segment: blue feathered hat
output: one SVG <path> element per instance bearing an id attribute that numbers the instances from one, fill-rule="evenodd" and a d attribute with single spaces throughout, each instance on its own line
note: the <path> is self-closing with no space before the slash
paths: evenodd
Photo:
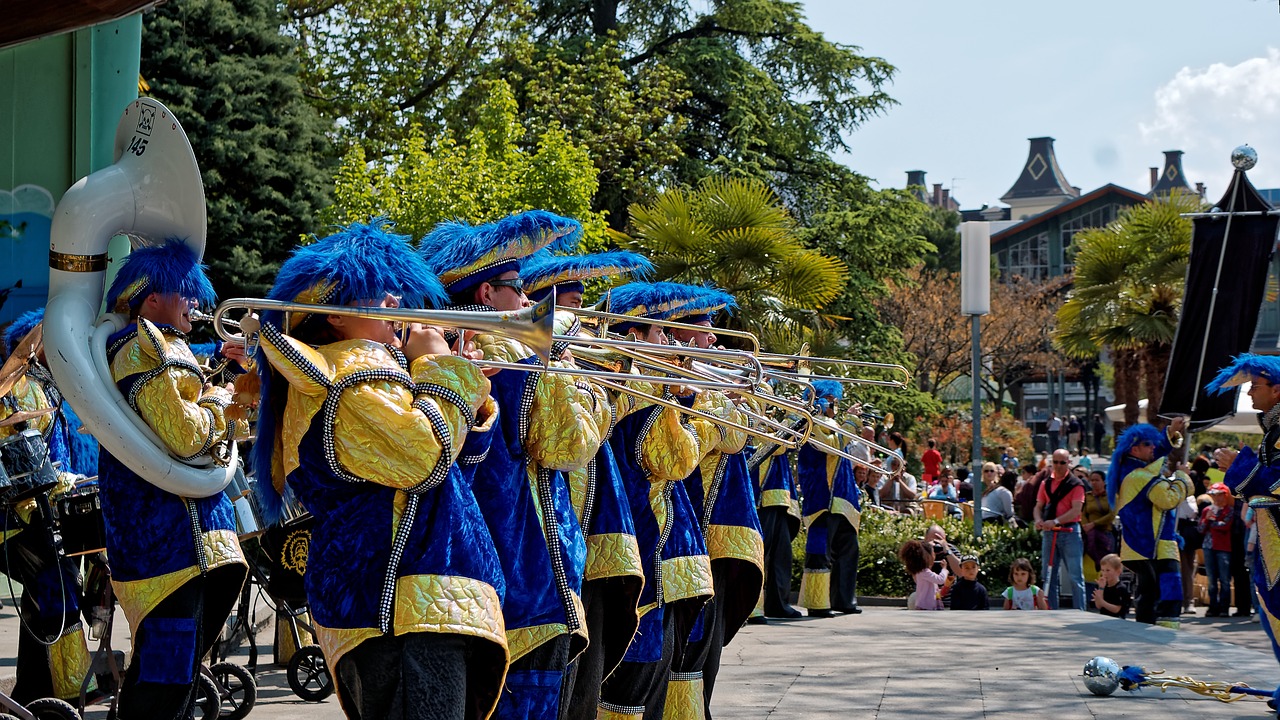
<path id="1" fill-rule="evenodd" d="M 583 255 L 555 255 L 544 249 L 526 259 L 519 270 L 524 289 L 530 300 L 537 302 L 547 295 L 553 287 L 560 293 L 573 291 L 582 292 L 584 280 L 610 277 L 627 276 L 643 279 L 653 270 L 653 264 L 646 258 L 631 251 L 615 251 Z"/>
<path id="2" fill-rule="evenodd" d="M 681 283 L 662 281 L 658 282 L 634 282 L 615 288 L 611 292 L 610 312 L 644 318 L 664 320 L 669 318 L 671 312 L 701 297 L 705 288 Z"/>
<path id="3" fill-rule="evenodd" d="M 45 311 L 43 307 L 22 314 L 6 328 L 3 338 L 6 354 L 11 355 L 23 338 L 42 322 Z"/>
<path id="4" fill-rule="evenodd" d="M 123 261 L 107 293 L 106 304 L 109 311 L 124 314 L 134 312 L 151 293 L 169 294 L 174 293 L 196 301 L 201 308 L 209 309 L 216 303 L 216 295 L 194 250 L 181 239 L 169 238 L 159 245 L 141 247 L 133 250 Z"/>
<path id="5" fill-rule="evenodd" d="M 831 380 L 813 380 L 811 383 L 813 389 L 813 393 L 816 394 L 818 399 L 831 398 L 837 401 L 843 401 L 843 384 L 837 381 Z M 810 398 L 809 388 L 805 388 L 805 395 L 806 399 Z"/>
<path id="6" fill-rule="evenodd" d="M 531 210 L 506 217 L 496 222 L 475 226 L 459 221 L 441 222 L 419 243 L 418 252 L 451 295 L 463 292 L 506 272 L 520 269 L 520 261 L 545 247 L 564 252 L 573 252 L 581 236 L 581 226 L 578 221 L 541 210 Z"/>
<path id="7" fill-rule="evenodd" d="M 1113 506 L 1120 484 L 1123 480 L 1122 469 L 1123 461 L 1133 447 L 1141 443 L 1148 443 L 1159 446 L 1164 439 L 1164 432 L 1152 425 L 1144 423 L 1129 427 L 1118 437 L 1106 478 L 1108 496 Z"/>
<path id="8" fill-rule="evenodd" d="M 1280 356 L 1264 355 L 1245 353 L 1235 357 L 1230 365 L 1221 370 L 1206 387 L 1207 391 L 1214 394 L 1222 394 L 1235 387 L 1258 378 L 1264 379 L 1273 384 L 1280 384 Z"/>
<path id="9" fill-rule="evenodd" d="M 665 319 L 689 323 L 712 322 L 720 311 L 731 311 L 737 307 L 736 300 L 731 294 L 710 286 L 689 286 L 695 289 L 686 302 L 667 313 Z"/>
<path id="10" fill-rule="evenodd" d="M 275 285 L 268 294 L 269 299 L 332 305 L 345 305 L 356 301 L 378 299 L 388 294 L 399 296 L 402 308 L 445 304 L 447 297 L 439 281 L 413 249 L 409 237 L 391 233 L 392 223 L 382 217 L 373 219 L 367 224 L 353 224 L 311 244 L 297 248 L 281 266 Z M 254 445 L 253 463 L 265 518 L 270 522 L 278 521 L 282 508 L 283 478 L 272 478 L 272 459 L 279 420 L 278 413 L 283 411 L 284 396 L 276 393 L 270 363 L 257 362 L 261 382 L 258 429 L 261 440 Z M 289 314 L 289 333 L 297 332 L 304 323 L 324 315 L 294 312 Z M 262 321 L 283 328 L 284 314 L 279 311 L 262 312 Z"/>

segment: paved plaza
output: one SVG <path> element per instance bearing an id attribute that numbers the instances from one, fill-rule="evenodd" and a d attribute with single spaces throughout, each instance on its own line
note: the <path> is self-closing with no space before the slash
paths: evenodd
<path id="1" fill-rule="evenodd" d="M 786 621 L 744 628 L 725 652 L 713 707 L 715 718 L 780 720 L 950 718 L 1041 718 L 1267 718 L 1267 708 L 1261 700 L 1244 700 L 1231 705 L 1176 689 L 1163 693 L 1150 689 L 1103 698 L 1090 695 L 1080 679 L 1081 668 L 1094 654 L 1202 680 L 1226 680 L 1273 688 L 1280 671 L 1259 624 L 1243 619 L 1190 619 L 1179 632 L 1067 610 L 1052 612 L 909 612 L 901 608 L 868 607 L 862 615 Z M 284 671 L 270 665 L 271 628 L 261 631 L 258 703 L 250 718 L 326 720 L 343 718 L 336 700 L 305 703 L 291 693 Z M 0 612 L 0 673 L 12 676 L 17 620 L 8 602 Z M 87 718 L 105 718 L 104 708 L 92 708 Z M 120 632 L 128 634 L 120 616 Z"/>

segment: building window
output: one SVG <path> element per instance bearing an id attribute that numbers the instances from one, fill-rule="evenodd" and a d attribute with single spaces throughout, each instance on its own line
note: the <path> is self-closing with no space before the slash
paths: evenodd
<path id="1" fill-rule="evenodd" d="M 1084 213 L 1062 223 L 1061 228 L 1061 245 L 1063 253 L 1063 261 L 1062 265 L 1064 274 L 1072 271 L 1074 265 L 1071 261 L 1074 237 L 1080 231 L 1091 228 L 1103 227 L 1116 219 L 1121 206 L 1114 204 L 1109 204 Z"/>
<path id="2" fill-rule="evenodd" d="M 1021 277 L 1025 279 L 1038 281 L 1049 277 L 1049 234 L 1045 232 L 1011 245 L 1000 256 L 999 262 L 1004 278 Z"/>

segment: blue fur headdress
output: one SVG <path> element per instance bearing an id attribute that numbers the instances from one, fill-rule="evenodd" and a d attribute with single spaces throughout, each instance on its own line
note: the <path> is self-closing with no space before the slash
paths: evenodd
<path id="1" fill-rule="evenodd" d="M 282 265 L 275 285 L 267 296 L 271 299 L 332 305 L 345 305 L 356 301 L 380 299 L 389 294 L 398 296 L 402 307 L 419 307 L 443 304 L 448 299 L 438 280 L 410 245 L 408 237 L 390 233 L 391 225 L 385 218 L 375 218 L 367 224 L 353 224 L 311 244 L 297 248 Z M 269 362 L 257 362 L 261 382 L 258 433 L 261 440 L 254 445 L 253 464 L 258 481 L 258 491 L 266 519 L 272 523 L 280 517 L 284 478 L 272 478 L 272 457 L 280 414 L 283 410 L 284 397 L 274 392 L 273 374 Z M 302 324 L 325 316 L 294 312 L 289 314 L 290 325 L 285 332 L 296 332 Z M 269 311 L 262 314 L 262 322 L 283 327 L 283 312 Z"/>
<path id="2" fill-rule="evenodd" d="M 6 355 L 11 355 L 23 338 L 42 322 L 45 311 L 43 307 L 22 314 L 6 328 L 3 339 Z"/>
<path id="3" fill-rule="evenodd" d="M 831 398 L 837 401 L 843 401 L 843 384 L 837 381 L 831 380 L 813 380 L 811 383 L 814 392 L 820 400 L 827 398 Z M 809 389 L 805 388 L 805 395 L 806 399 L 810 397 Z"/>
<path id="4" fill-rule="evenodd" d="M 706 288 L 674 282 L 661 281 L 652 283 L 634 282 L 613 289 L 610 294 L 610 312 L 645 318 L 665 320 L 674 311 L 702 297 Z"/>
<path id="5" fill-rule="evenodd" d="M 584 280 L 600 278 L 630 276 L 643 280 L 653 269 L 653 264 L 643 256 L 629 251 L 615 251 L 583 255 L 554 255 L 545 249 L 527 258 L 520 268 L 520 276 L 524 284 L 524 289 L 530 300 L 539 301 L 554 287 L 558 293 L 575 291 L 582 292 Z"/>
<path id="6" fill-rule="evenodd" d="M 1207 391 L 1214 394 L 1222 394 L 1235 387 L 1258 378 L 1264 379 L 1273 384 L 1280 384 L 1280 356 L 1275 356 L 1244 353 L 1235 357 L 1232 363 L 1222 370 L 1206 387 Z"/>
<path id="7" fill-rule="evenodd" d="M 496 222 L 475 226 L 459 221 L 440 222 L 419 244 L 418 252 L 433 272 L 438 275 L 446 290 L 451 294 L 463 292 L 506 272 L 520 269 L 520 261 L 544 248 L 565 252 L 573 252 L 581 236 L 581 226 L 578 221 L 541 210 L 531 210 L 506 217 Z"/>
<path id="8" fill-rule="evenodd" d="M 135 248 L 123 261 L 107 293 L 106 304 L 109 311 L 124 314 L 137 309 L 150 293 L 170 294 L 175 292 L 183 297 L 196 300 L 200 307 L 209 309 L 216 303 L 216 296 L 199 260 L 192 248 L 180 239 L 168 238 L 161 245 Z"/>
<path id="9" fill-rule="evenodd" d="M 667 313 L 665 319 L 690 323 L 707 322 L 712 322 L 720 311 L 731 311 L 737 307 L 736 299 L 728 293 L 710 286 L 688 286 L 694 289 L 686 302 Z"/>
<path id="10" fill-rule="evenodd" d="M 1136 445 L 1144 442 L 1159 446 L 1164 440 L 1164 433 L 1159 429 L 1147 423 L 1143 423 L 1129 427 L 1118 437 L 1106 478 L 1108 496 L 1113 506 L 1120 484 L 1123 480 L 1122 467 L 1124 458 L 1129 455 L 1131 449 Z"/>

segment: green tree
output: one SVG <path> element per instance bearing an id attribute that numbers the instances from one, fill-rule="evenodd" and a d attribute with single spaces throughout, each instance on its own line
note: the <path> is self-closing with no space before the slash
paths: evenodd
<path id="1" fill-rule="evenodd" d="M 1158 416 L 1165 372 L 1180 310 L 1186 268 L 1190 254 L 1192 223 L 1180 214 L 1198 208 L 1197 196 L 1177 193 L 1167 201 L 1152 201 L 1126 209 L 1117 220 L 1102 228 L 1094 228 L 1075 235 L 1074 286 L 1057 314 L 1054 342 L 1066 356 L 1079 359 L 1094 358 L 1104 346 L 1111 349 L 1114 360 L 1114 383 L 1117 397 L 1125 406 L 1125 425 L 1136 424 L 1139 415 L 1138 400 L 1145 384 L 1149 419 Z"/>
<path id="2" fill-rule="evenodd" d="M 759 181 L 714 176 L 702 182 L 696 190 L 671 189 L 663 193 L 651 204 L 631 207 L 634 245 L 655 263 L 657 279 L 696 283 L 710 282 L 737 297 L 741 310 L 731 320 L 738 326 L 760 334 L 766 343 L 780 335 L 794 335 L 796 325 L 817 326 L 822 308 L 841 295 L 847 275 L 844 263 L 802 245 L 795 221 L 773 192 Z"/>
<path id="3" fill-rule="evenodd" d="M 301 236 L 316 230 L 315 213 L 328 203 L 327 191 L 334 162 L 326 124 L 305 100 L 296 76 L 299 69 L 293 41 L 280 33 L 283 18 L 274 3 L 263 0 L 174 0 L 145 15 L 141 70 L 155 97 L 165 103 L 180 121 L 191 140 L 201 168 L 208 209 L 210 248 L 205 257 L 214 285 L 222 296 L 263 295 L 273 282 L 280 262 Z"/>
<path id="4" fill-rule="evenodd" d="M 539 137 L 534 149 L 524 149 L 519 142 L 526 132 L 516 118 L 515 102 L 506 83 L 494 82 L 487 100 L 478 108 L 477 124 L 460 139 L 448 128 L 428 138 L 420 128 L 411 128 L 401 152 L 391 158 L 369 163 L 361 145 L 354 145 L 342 162 L 334 189 L 335 205 L 323 211 L 324 220 L 341 223 L 367 219 L 382 214 L 396 222 L 398 232 L 421 238 L 440 221 L 458 218 L 474 223 L 493 221 L 512 213 L 530 209 L 546 209 L 579 219 L 584 225 L 584 246 L 591 248 L 603 247 L 605 231 L 604 217 L 590 208 L 596 185 L 596 170 L 585 150 L 571 143 L 563 131 L 553 125 Z"/>
<path id="5" fill-rule="evenodd" d="M 929 213 L 930 222 L 924 225 L 922 231 L 925 238 L 936 249 L 925 256 L 925 269 L 931 271 L 943 270 L 952 273 L 959 273 L 961 269 L 961 252 L 959 226 L 961 219 L 959 213 L 939 207 L 931 207 Z"/>

